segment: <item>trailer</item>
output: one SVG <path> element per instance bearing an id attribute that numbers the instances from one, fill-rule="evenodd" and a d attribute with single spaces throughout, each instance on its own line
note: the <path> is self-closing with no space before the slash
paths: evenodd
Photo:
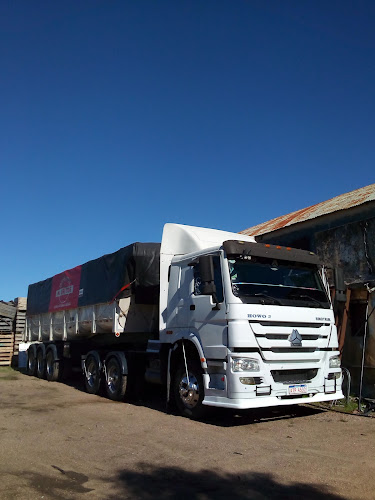
<path id="1" fill-rule="evenodd" d="M 181 414 L 193 418 L 201 418 L 209 406 L 243 409 L 342 399 L 342 378 L 335 322 L 325 273 L 316 255 L 311 252 L 256 242 L 252 237 L 222 231 L 175 224 L 165 224 L 161 243 L 135 243 L 28 287 L 27 320 L 24 340 L 29 343 L 27 354 L 27 372 L 50 381 L 62 380 L 67 369 L 81 369 L 87 392 L 97 395 L 103 386 L 106 394 L 111 400 L 122 400 L 128 390 L 134 394 L 142 382 L 161 384 L 165 389 L 167 403 L 174 404 Z"/>

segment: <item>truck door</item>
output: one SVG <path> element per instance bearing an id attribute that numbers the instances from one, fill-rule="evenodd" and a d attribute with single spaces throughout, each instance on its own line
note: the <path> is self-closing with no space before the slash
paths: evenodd
<path id="1" fill-rule="evenodd" d="M 216 290 L 219 306 L 217 307 L 211 296 L 201 294 L 201 278 L 200 274 L 199 263 L 194 264 L 191 268 L 191 288 L 189 309 L 187 312 L 189 316 L 189 329 L 201 339 L 206 359 L 224 359 L 227 354 L 227 329 L 226 310 L 223 289 L 222 273 L 220 256 L 218 255 L 213 257 Z"/>

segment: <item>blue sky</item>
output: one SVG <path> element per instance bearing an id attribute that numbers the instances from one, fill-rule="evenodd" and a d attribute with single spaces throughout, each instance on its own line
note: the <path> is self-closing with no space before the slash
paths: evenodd
<path id="1" fill-rule="evenodd" d="M 39 1 L 0 2 L 1 111 L 0 116 L 0 176 L 1 188 L 0 299 L 7 300 L 26 295 L 28 285 L 136 241 L 160 241 L 163 223 L 173 222 L 238 231 L 374 182 L 375 78 L 375 2 L 331 1 L 159 0 L 109 1 L 89 0 Z"/>

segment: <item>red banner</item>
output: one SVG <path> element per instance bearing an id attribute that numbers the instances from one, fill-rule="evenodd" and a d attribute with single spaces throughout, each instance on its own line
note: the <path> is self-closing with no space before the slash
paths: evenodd
<path id="1" fill-rule="evenodd" d="M 60 310 L 75 308 L 78 306 L 79 291 L 81 274 L 81 265 L 59 274 L 53 277 L 51 294 L 49 308 L 49 312 Z"/>

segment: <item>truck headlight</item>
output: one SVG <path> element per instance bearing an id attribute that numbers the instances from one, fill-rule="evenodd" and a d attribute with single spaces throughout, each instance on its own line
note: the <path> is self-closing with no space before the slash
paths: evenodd
<path id="1" fill-rule="evenodd" d="M 329 368 L 339 368 L 341 365 L 340 357 L 338 356 L 334 356 L 329 359 Z"/>
<path id="2" fill-rule="evenodd" d="M 232 358 L 232 368 L 233 372 L 254 371 L 259 371 L 259 363 L 256 359 L 246 358 Z"/>

